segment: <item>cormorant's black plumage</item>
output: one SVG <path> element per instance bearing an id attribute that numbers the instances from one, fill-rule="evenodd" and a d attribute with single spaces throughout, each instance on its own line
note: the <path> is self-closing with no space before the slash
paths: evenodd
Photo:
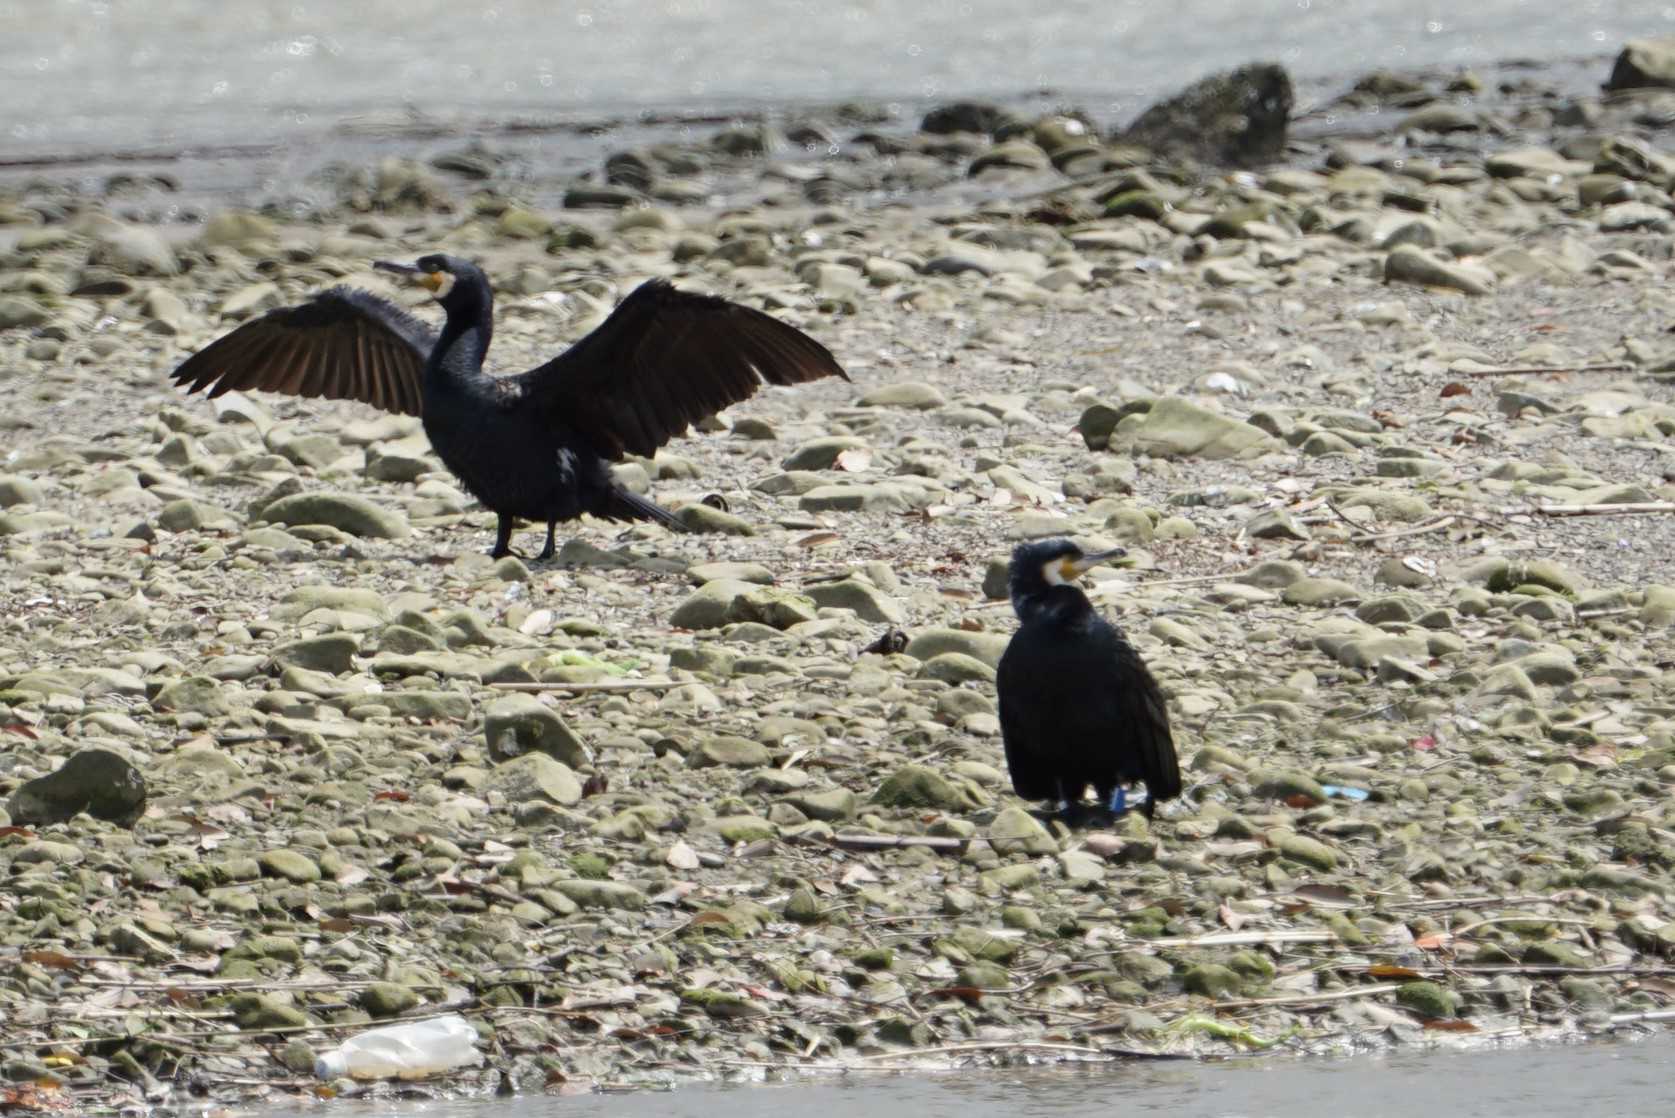
<path id="1" fill-rule="evenodd" d="M 1143 781 L 1148 793 L 1143 809 L 1150 818 L 1153 803 L 1180 795 L 1182 784 L 1164 697 L 1145 663 L 1119 630 L 1097 613 L 1074 579 L 1093 565 L 1120 552 L 1088 556 L 1068 539 L 1022 544 L 1013 552 L 1009 574 L 1010 598 L 1021 623 L 998 664 L 997 687 L 1005 753 L 1015 792 L 1022 797 L 1075 806 L 1091 784 L 1106 805 L 1121 786 Z"/>
<path id="2" fill-rule="evenodd" d="M 273 310 L 241 326 L 181 363 L 172 378 L 189 391 L 265 390 L 299 396 L 359 400 L 389 411 L 420 416 L 435 452 L 471 493 L 499 516 L 494 556 L 507 555 L 514 518 L 547 523 L 544 559 L 553 555 L 555 524 L 586 512 L 608 520 L 655 520 L 679 528 L 672 513 L 616 484 L 606 464 L 627 454 L 648 455 L 696 422 L 753 394 L 761 383 L 785 385 L 845 374 L 828 349 L 793 327 L 765 313 L 717 297 L 679 291 L 664 280 L 650 280 L 637 287 L 600 326 L 555 358 L 521 375 L 495 377 L 482 371 L 492 334 L 492 294 L 487 278 L 475 265 L 454 257 L 430 254 L 413 265 L 377 264 L 429 288 L 447 314 L 440 334 L 389 301 L 364 291 L 337 286 L 300 305 Z"/>

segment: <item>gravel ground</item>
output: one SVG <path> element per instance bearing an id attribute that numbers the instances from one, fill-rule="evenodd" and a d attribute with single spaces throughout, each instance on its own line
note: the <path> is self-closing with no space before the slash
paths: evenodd
<path id="1" fill-rule="evenodd" d="M 0 868 L 0 1043 L 6 1108 L 133 1107 L 367 1090 L 309 1080 L 314 1052 L 373 1021 L 461 1010 L 481 1029 L 489 1059 L 445 1089 L 566 1090 L 797 1070 L 1266 1050 L 1320 1051 L 1632 1029 L 1663 1018 L 1675 992 L 1675 845 L 1667 793 L 1675 775 L 1675 516 L 1620 508 L 1675 500 L 1674 301 L 1665 290 L 1675 164 L 1640 137 L 1665 92 L 1598 102 L 1480 97 L 1434 77 L 1399 95 L 1415 115 L 1389 136 L 1309 140 L 1261 171 L 1184 170 L 1055 118 L 852 143 L 830 166 L 774 159 L 731 132 L 638 157 L 652 175 L 602 209 L 534 210 L 508 185 L 400 163 L 346 177 L 339 206 L 305 216 L 226 211 L 188 230 L 123 219 L 123 203 L 41 183 L 0 201 L 0 453 Z M 337 402 L 178 396 L 165 374 L 240 318 L 340 281 L 389 292 L 369 263 L 439 248 L 480 259 L 500 286 L 494 364 L 522 370 L 582 333 L 640 278 L 656 274 L 779 312 L 829 345 L 852 378 L 763 393 L 622 475 L 688 516 L 700 534 L 581 521 L 555 563 L 487 559 L 493 517 L 459 492 L 412 421 Z M 1012 543 L 1051 534 L 1129 548 L 1132 565 L 1090 583 L 1154 668 L 1170 699 L 1189 790 L 1157 815 L 1072 831 L 1012 797 L 1001 758 L 992 669 L 1014 620 L 993 592 Z M 753 183 L 749 204 L 720 210 L 701 201 L 711 182 Z"/>

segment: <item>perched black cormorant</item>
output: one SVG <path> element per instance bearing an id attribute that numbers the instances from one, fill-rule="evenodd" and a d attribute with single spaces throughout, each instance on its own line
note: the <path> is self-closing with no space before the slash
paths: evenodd
<path id="1" fill-rule="evenodd" d="M 506 555 L 515 518 L 547 523 L 542 560 L 553 556 L 555 524 L 586 512 L 607 520 L 654 520 L 680 528 L 672 513 L 616 484 L 606 463 L 628 453 L 647 456 L 690 425 L 752 395 L 761 383 L 786 385 L 845 374 L 828 349 L 784 321 L 718 297 L 685 292 L 655 278 L 639 285 L 599 327 L 546 364 L 516 376 L 491 376 L 482 371 L 492 334 L 492 294 L 486 275 L 471 262 L 447 255 L 426 255 L 412 265 L 378 262 L 374 265 L 427 289 L 446 311 L 441 334 L 380 296 L 346 287 L 333 287 L 303 304 L 269 311 L 220 338 L 181 364 L 172 378 L 189 391 L 265 390 L 299 396 L 359 400 L 392 412 L 419 416 L 436 454 L 472 494 L 499 517 L 493 557 Z"/>
<path id="2" fill-rule="evenodd" d="M 1053 801 L 1061 812 L 1075 808 L 1091 784 L 1103 804 L 1119 815 L 1128 806 L 1124 784 L 1143 781 L 1148 793 L 1140 808 L 1151 818 L 1154 803 L 1180 795 L 1182 784 L 1164 697 L 1142 659 L 1117 628 L 1100 616 L 1074 580 L 1095 566 L 1124 554 L 1122 549 L 1088 555 L 1066 538 L 1022 544 L 1012 554 L 1009 572 L 1009 595 L 1021 623 L 999 662 L 997 678 L 999 713 L 1008 767 L 1016 794 L 1028 799 Z"/>

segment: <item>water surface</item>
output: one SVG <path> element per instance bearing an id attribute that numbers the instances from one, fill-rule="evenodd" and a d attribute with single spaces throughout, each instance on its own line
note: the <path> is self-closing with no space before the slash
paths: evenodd
<path id="1" fill-rule="evenodd" d="M 1081 1070 L 1058 1068 L 1009 1073 L 985 1071 L 915 1076 L 881 1076 L 758 1086 L 698 1086 L 667 1092 L 571 1096 L 531 1096 L 489 1101 L 334 1104 L 333 1113 L 348 1118 L 707 1118 L 781 1118 L 802 1113 L 827 1118 L 1016 1118 L 1020 1116 L 1163 1115 L 1178 1118 L 1566 1118 L 1592 1114 L 1621 1118 L 1668 1118 L 1675 1108 L 1669 1083 L 1675 1040 L 1665 1033 L 1638 1043 L 1549 1045 L 1497 1051 L 1409 1053 L 1339 1059 L 1244 1061 L 1208 1064 L 1144 1063 Z M 319 1107 L 279 1111 L 268 1118 L 319 1118 Z"/>
<path id="2" fill-rule="evenodd" d="M 1011 0 L 421 0 L 247 0 L 15 0 L 0 6 L 0 94 L 6 107 L 4 154 L 100 148 L 264 142 L 306 136 L 356 118 L 402 113 L 462 121 L 554 114 L 610 114 L 642 108 L 694 112 L 860 98 L 911 108 L 959 94 L 1016 99 L 1046 88 L 1112 123 L 1129 119 L 1152 97 L 1211 72 L 1254 59 L 1280 60 L 1305 82 L 1338 80 L 1378 67 L 1480 66 L 1517 57 L 1547 62 L 1608 56 L 1629 37 L 1675 31 L 1675 10 L 1664 0 L 1075 0 L 1030 5 Z"/>

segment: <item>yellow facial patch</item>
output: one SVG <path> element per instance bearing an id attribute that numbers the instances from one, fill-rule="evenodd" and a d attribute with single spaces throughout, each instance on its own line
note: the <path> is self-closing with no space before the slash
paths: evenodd
<path id="1" fill-rule="evenodd" d="M 1071 582 L 1078 578 L 1082 572 L 1074 559 L 1067 557 L 1060 561 L 1059 568 L 1061 581 Z"/>

